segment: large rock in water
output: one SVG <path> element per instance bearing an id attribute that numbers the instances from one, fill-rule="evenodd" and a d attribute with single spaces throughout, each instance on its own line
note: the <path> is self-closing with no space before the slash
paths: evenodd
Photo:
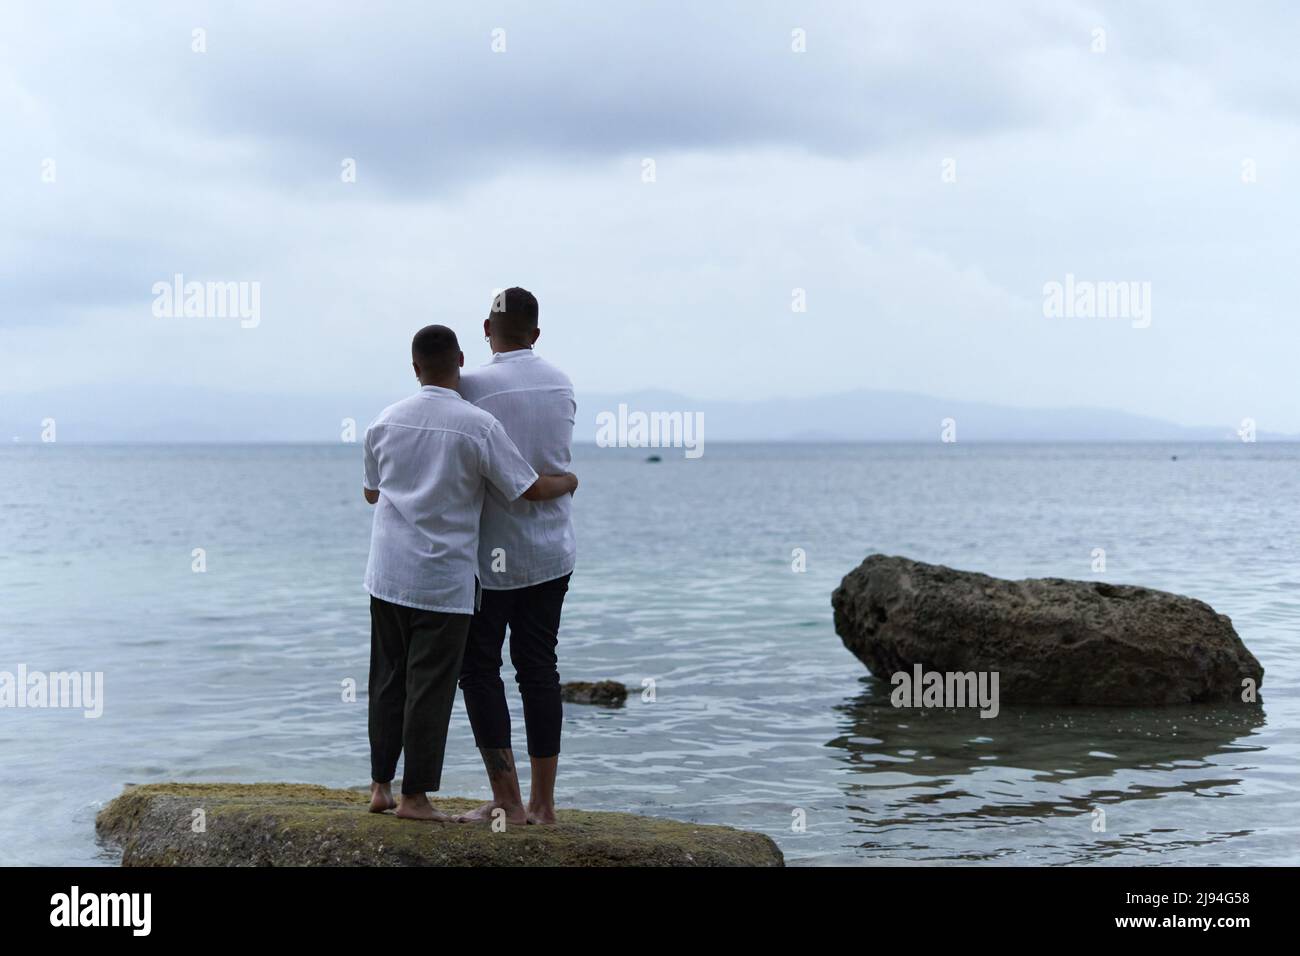
<path id="1" fill-rule="evenodd" d="M 102 838 L 122 847 L 124 866 L 782 866 L 784 856 L 768 836 L 720 826 L 701 825 L 621 813 L 561 810 L 554 826 L 515 825 L 496 833 L 486 824 L 425 823 L 367 812 L 368 795 L 359 791 L 298 784 L 153 784 L 130 787 L 98 813 L 96 828 Z M 433 800 L 438 808 L 454 814 L 475 808 L 481 801 L 449 798 Z M 194 833 L 195 810 L 202 809 L 206 832 Z"/>
<path id="2" fill-rule="evenodd" d="M 846 646 L 881 680 L 919 664 L 928 672 L 999 672 L 999 698 L 1004 702 L 1134 706 L 1240 701 L 1245 677 L 1261 683 L 1264 669 L 1241 641 L 1228 618 L 1196 599 L 1140 587 L 1050 578 L 1010 581 L 896 557 L 872 555 L 844 578 L 832 597 L 835 628 Z"/>

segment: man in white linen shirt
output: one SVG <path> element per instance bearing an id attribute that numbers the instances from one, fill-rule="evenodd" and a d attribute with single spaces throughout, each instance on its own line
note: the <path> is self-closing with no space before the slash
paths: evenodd
<path id="1" fill-rule="evenodd" d="M 364 443 L 364 498 L 375 507 L 365 585 L 371 596 L 371 653 L 369 683 L 372 813 L 393 810 L 403 818 L 444 821 L 451 818 L 434 809 L 425 793 L 439 789 L 448 725 L 477 589 L 476 560 L 480 517 L 487 487 L 506 501 L 552 499 L 571 494 L 578 485 L 573 474 L 538 476 L 492 416 L 468 403 L 455 391 L 464 359 L 453 330 L 434 324 L 420 330 L 412 341 L 412 363 L 421 391 L 385 409 L 367 430 Z M 406 752 L 400 803 L 390 793 L 397 762 Z"/>
<path id="2" fill-rule="evenodd" d="M 555 787 L 563 713 L 556 651 L 562 606 L 575 563 L 576 548 L 572 520 L 572 497 L 567 495 L 548 501 L 510 501 L 490 493 L 484 503 L 478 558 L 483 597 L 471 623 L 460 680 L 467 713 L 491 783 L 493 800 L 456 819 L 466 822 L 490 820 L 497 809 L 505 811 L 507 823 L 555 823 Z M 496 297 L 483 329 L 494 354 L 489 365 L 461 376 L 460 392 L 468 401 L 496 416 L 530 465 L 540 472 L 567 472 L 577 405 L 569 377 L 531 350 L 539 336 L 537 299 L 526 290 L 511 287 Z M 532 783 L 527 808 L 523 804 L 512 748 L 510 717 L 500 672 L 507 625 L 509 629 L 510 655 L 522 699 Z"/>

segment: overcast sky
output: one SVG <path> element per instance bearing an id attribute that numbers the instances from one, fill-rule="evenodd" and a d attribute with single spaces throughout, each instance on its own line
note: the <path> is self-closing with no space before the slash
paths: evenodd
<path id="1" fill-rule="evenodd" d="M 581 393 L 655 387 L 707 398 L 773 397 L 876 387 L 1027 406 L 1098 405 L 1202 425 L 1256 419 L 1261 429 L 1300 432 L 1300 270 L 1296 266 L 1300 192 L 1300 72 L 1294 50 L 1300 16 L 1292 3 L 718 3 L 533 2 L 119 4 L 5 3 L 0 28 L 0 394 L 56 387 L 189 384 L 245 392 L 388 392 L 409 388 L 408 339 L 424 323 L 451 324 L 474 365 L 488 356 L 479 330 L 494 289 L 518 283 L 542 303 L 542 352 L 570 372 Z M 1123 319 L 1045 317 L 1043 285 L 1066 278 L 1151 283 L 1150 327 Z M 179 273 L 188 280 L 259 282 L 261 321 L 154 316 L 153 284 Z M 792 310 L 794 289 L 806 290 L 806 312 Z"/>

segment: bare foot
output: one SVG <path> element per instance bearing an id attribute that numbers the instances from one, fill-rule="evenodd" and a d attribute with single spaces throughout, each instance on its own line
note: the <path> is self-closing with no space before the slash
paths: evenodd
<path id="1" fill-rule="evenodd" d="M 452 818 L 447 814 L 434 808 L 425 794 L 413 795 L 402 794 L 394 815 L 400 818 L 429 822 L 451 822 Z"/>
<path id="2" fill-rule="evenodd" d="M 455 817 L 455 822 L 466 823 L 488 823 L 493 822 L 495 811 L 504 810 L 506 815 L 505 819 L 508 824 L 525 824 L 529 822 L 528 815 L 522 804 L 507 805 L 496 801 L 489 801 L 472 811 Z"/>
<path id="3" fill-rule="evenodd" d="M 369 811 L 373 813 L 382 813 L 393 809 L 398 805 L 391 793 L 391 783 L 380 783 L 372 782 L 371 789 L 371 799 L 369 807 Z"/>
<path id="4" fill-rule="evenodd" d="M 553 825 L 557 823 L 557 819 L 555 809 L 553 805 L 543 806 L 530 805 L 527 816 L 528 823 L 536 825 Z"/>

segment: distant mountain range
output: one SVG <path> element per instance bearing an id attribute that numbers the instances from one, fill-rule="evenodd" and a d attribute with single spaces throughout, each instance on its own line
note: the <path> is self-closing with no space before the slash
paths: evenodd
<path id="1" fill-rule="evenodd" d="M 1237 422 L 1191 427 L 1116 410 L 1081 408 L 1030 409 L 891 391 L 859 390 L 825 397 L 744 401 L 700 400 L 668 392 L 643 391 L 615 394 L 580 393 L 576 439 L 585 443 L 596 440 L 598 413 L 617 413 L 621 403 L 631 412 L 686 412 L 703 414 L 704 441 L 939 441 L 945 420 L 953 420 L 957 441 L 1240 441 Z M 403 395 L 316 394 L 248 394 L 205 389 L 117 386 L 50 390 L 42 393 L 0 394 L 0 441 L 40 442 L 44 419 L 54 419 L 57 440 L 71 442 L 339 442 L 347 418 L 355 421 L 358 435 L 382 408 Z M 1299 436 L 1260 431 L 1257 440 L 1300 440 Z"/>
<path id="2" fill-rule="evenodd" d="M 579 433 L 584 441 L 595 437 L 595 416 L 599 410 L 615 411 L 621 401 L 631 409 L 703 412 L 705 441 L 939 441 L 946 419 L 954 421 L 957 441 L 1240 441 L 1237 422 L 1213 426 L 1189 427 L 1117 410 L 1086 408 L 1031 409 L 943 398 L 897 391 L 860 390 L 815 398 L 738 401 L 697 400 L 666 392 L 580 396 Z M 1258 431 L 1257 440 L 1293 440 L 1299 437 Z"/>

